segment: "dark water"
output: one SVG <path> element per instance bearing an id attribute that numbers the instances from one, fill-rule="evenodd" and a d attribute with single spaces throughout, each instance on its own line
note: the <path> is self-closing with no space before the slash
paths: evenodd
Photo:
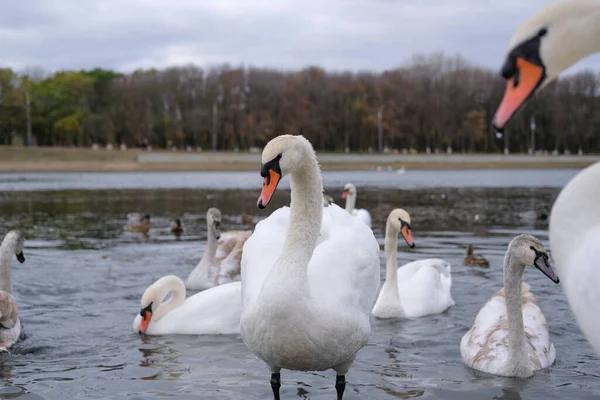
<path id="1" fill-rule="evenodd" d="M 263 217 L 288 201 L 288 191 L 279 191 L 270 210 L 260 211 L 255 206 L 261 180 L 252 174 L 47 174 L 0 174 L 0 234 L 17 227 L 26 233 L 25 265 L 13 261 L 13 281 L 26 337 L 13 348 L 13 354 L 0 357 L 0 398 L 39 399 L 272 399 L 268 369 L 248 351 L 238 336 L 201 337 L 181 336 L 143 338 L 133 333 L 131 327 L 143 290 L 159 277 L 172 273 L 184 278 L 200 259 L 205 243 L 204 213 L 208 207 L 218 206 L 225 216 L 224 229 L 245 228 L 237 222 L 241 213 Z M 400 248 L 399 264 L 423 257 L 441 257 L 453 263 L 453 297 L 457 305 L 444 314 L 411 320 L 373 320 L 373 332 L 368 346 L 361 351 L 349 375 L 346 399 L 591 399 L 600 397 L 600 364 L 579 331 L 560 288 L 535 270 L 524 273 L 546 314 L 557 353 L 556 365 L 527 380 L 500 378 L 475 372 L 461 365 L 459 343 L 481 306 L 502 285 L 502 258 L 508 241 L 518 233 L 529 232 L 547 242 L 547 223 L 528 220 L 521 212 L 548 209 L 560 188 L 576 171 L 493 171 L 378 173 L 325 173 L 326 191 L 338 200 L 344 183 L 351 180 L 359 189 L 358 206 L 370 209 L 376 235 L 383 244 L 383 224 L 391 208 L 402 207 L 411 212 L 416 249 Z M 334 372 L 310 373 L 282 371 L 282 398 L 335 399 Z M 127 213 L 140 211 L 152 214 L 152 229 L 148 240 L 123 231 Z M 492 263 L 489 271 L 461 265 L 466 247 L 470 243 Z M 181 216 L 187 232 L 179 242 L 168 234 L 169 221 Z"/>

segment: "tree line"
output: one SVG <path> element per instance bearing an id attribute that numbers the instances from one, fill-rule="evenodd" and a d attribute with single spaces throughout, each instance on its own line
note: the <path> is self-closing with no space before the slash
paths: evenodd
<path id="1" fill-rule="evenodd" d="M 505 138 L 497 139 L 491 127 L 491 120 L 504 92 L 505 82 L 496 71 L 475 65 L 460 57 L 435 53 L 414 56 L 411 62 L 396 69 L 382 72 L 331 72 L 315 66 L 293 71 L 223 65 L 205 68 L 192 65 L 162 69 L 139 70 L 126 74 L 104 69 L 65 71 L 47 74 L 37 69 L 19 73 L 10 69 L 0 69 L 0 144 L 23 143 L 29 138 L 35 146 L 114 146 L 192 149 L 247 150 L 253 147 L 261 147 L 273 137 L 283 133 L 304 134 L 319 151 L 377 151 L 382 148 L 409 151 L 497 152 L 507 147 L 513 152 L 528 152 L 534 128 L 535 148 L 545 150 L 598 152 L 600 148 L 599 73 L 592 71 L 584 71 L 558 80 L 542 90 L 533 101 L 507 126 Z"/>

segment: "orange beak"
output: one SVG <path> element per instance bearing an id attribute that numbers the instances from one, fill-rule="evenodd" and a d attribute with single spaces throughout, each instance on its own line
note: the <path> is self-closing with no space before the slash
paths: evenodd
<path id="1" fill-rule="evenodd" d="M 348 190 L 344 190 L 341 196 L 343 200 L 344 199 L 347 197 L 349 191 Z"/>
<path id="2" fill-rule="evenodd" d="M 268 176 L 264 177 L 263 187 L 257 203 L 257 206 L 262 209 L 266 208 L 270 201 L 277 187 L 281 177 L 278 173 L 271 169 L 270 168 Z"/>
<path id="3" fill-rule="evenodd" d="M 515 83 L 515 77 L 508 79 L 506 89 L 501 103 L 493 119 L 493 126 L 497 131 L 501 131 L 507 123 L 527 101 L 535 92 L 543 80 L 545 76 L 543 67 L 537 65 L 529 62 L 521 58 L 517 58 L 516 64 L 519 76 L 518 82 Z"/>
<path id="4" fill-rule="evenodd" d="M 149 324 L 151 319 L 152 313 L 151 311 L 145 310 L 143 313 L 142 320 L 139 327 L 139 334 L 144 334 Z"/>
<path id="5" fill-rule="evenodd" d="M 409 230 L 408 226 L 403 226 L 401 229 L 401 233 L 407 244 L 410 248 L 414 248 L 415 246 L 410 229 Z"/>

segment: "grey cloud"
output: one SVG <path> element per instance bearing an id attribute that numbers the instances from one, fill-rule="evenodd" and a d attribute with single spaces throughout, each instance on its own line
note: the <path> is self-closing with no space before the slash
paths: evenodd
<path id="1" fill-rule="evenodd" d="M 62 0 L 58 2 L 32 0 L 27 2 L 4 2 L 0 22 L 0 64 L 18 68 L 36 64 L 48 70 L 102 67 L 129 70 L 139 67 L 164 66 L 191 62 L 203 65 L 223 62 L 290 69 L 310 65 L 320 65 L 330 69 L 369 69 L 378 70 L 395 67 L 409 60 L 414 53 L 426 53 L 442 50 L 448 54 L 459 53 L 471 61 L 498 69 L 511 34 L 522 21 L 549 1 L 495 0 L 306 0 L 302 2 L 267 0 L 241 1 L 228 0 L 191 2 L 182 0 Z M 575 69 L 600 66 L 600 55 L 583 60 Z"/>

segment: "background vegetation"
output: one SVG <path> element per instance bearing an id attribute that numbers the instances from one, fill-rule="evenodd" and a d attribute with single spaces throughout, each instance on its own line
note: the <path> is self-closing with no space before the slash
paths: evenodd
<path id="1" fill-rule="evenodd" d="M 491 129 L 491 119 L 501 99 L 505 83 L 498 72 L 473 65 L 459 56 L 436 54 L 416 56 L 409 65 L 380 73 L 329 72 L 315 66 L 296 71 L 234 67 L 226 65 L 204 69 L 196 66 L 175 67 L 162 70 L 138 70 L 128 75 L 101 69 L 86 71 L 61 71 L 48 75 L 39 70 L 18 73 L 10 69 L 0 69 L 0 144 L 20 143 L 27 137 L 27 102 L 29 98 L 31 131 L 34 144 L 42 146 L 89 146 L 93 144 L 135 147 L 212 148 L 214 131 L 217 149 L 229 150 L 263 146 L 270 138 L 282 133 L 301 133 L 311 140 L 317 149 L 331 151 L 378 151 L 378 115 L 380 115 L 383 146 L 396 149 L 413 149 L 420 152 L 451 149 L 455 152 L 498 152 L 506 145 L 505 141 L 496 139 Z M 510 152 L 526 152 L 530 145 L 530 117 L 535 116 L 537 149 L 595 152 L 600 151 L 599 73 L 586 71 L 559 80 L 543 90 L 537 97 L 507 128 Z"/>

